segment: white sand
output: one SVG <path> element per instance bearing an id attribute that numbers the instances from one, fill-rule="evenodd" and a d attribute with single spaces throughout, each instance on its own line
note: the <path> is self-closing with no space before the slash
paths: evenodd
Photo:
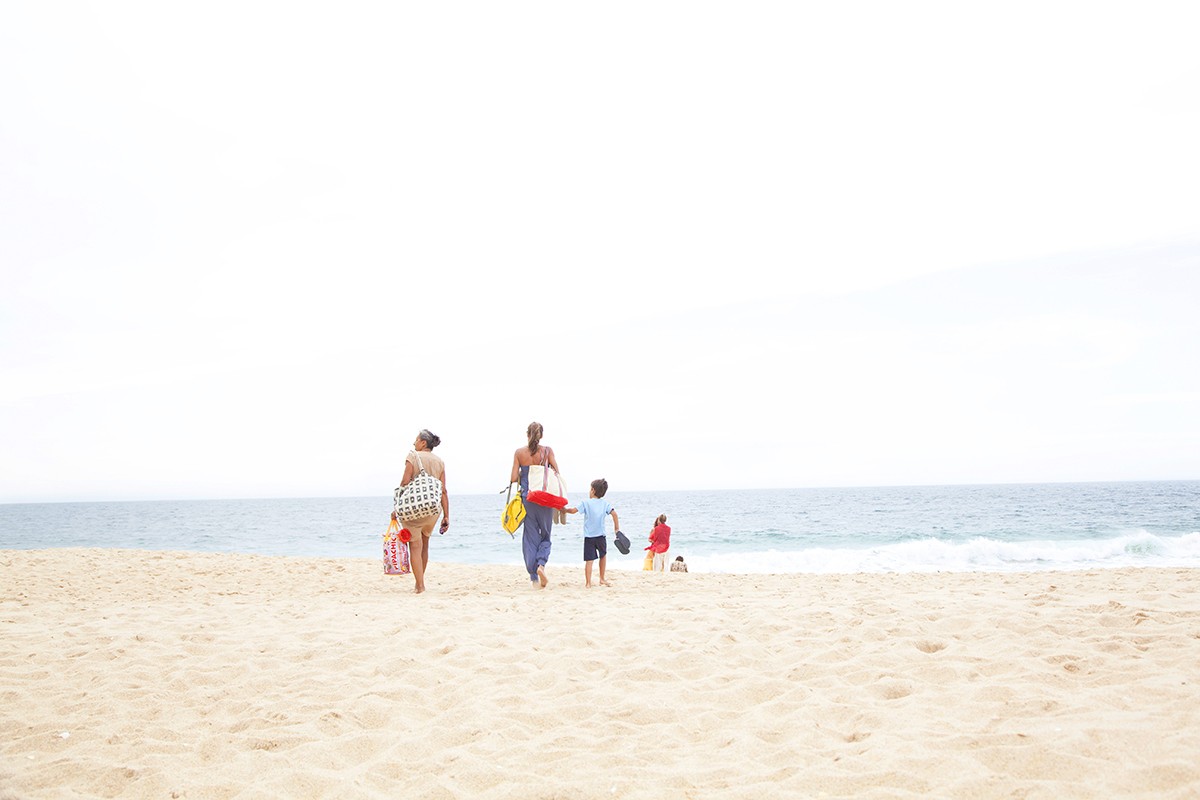
<path id="1" fill-rule="evenodd" d="M 1147 569 L 1066 573 L 736 576 L 615 571 L 613 587 L 584 590 L 582 564 L 551 564 L 549 589 L 533 591 L 522 569 L 433 564 L 427 595 L 413 596 L 411 577 L 384 577 L 379 562 L 100 550 L 0 551 L 0 798 L 111 797 L 201 798 L 412 797 L 554 798 L 979 797 L 1199 797 L 1200 793 L 1200 570 Z"/>

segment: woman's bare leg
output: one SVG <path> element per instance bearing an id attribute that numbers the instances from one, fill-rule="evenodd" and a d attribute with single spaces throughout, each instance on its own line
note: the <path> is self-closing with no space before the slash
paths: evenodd
<path id="1" fill-rule="evenodd" d="M 425 563 L 424 547 L 420 540 L 422 538 L 418 532 L 417 537 L 409 542 L 411 570 L 415 580 L 415 593 L 421 593 L 425 591 L 424 579 Z"/>

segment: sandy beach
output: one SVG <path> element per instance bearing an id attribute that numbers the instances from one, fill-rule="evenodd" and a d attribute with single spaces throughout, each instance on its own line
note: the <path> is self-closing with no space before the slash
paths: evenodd
<path id="1" fill-rule="evenodd" d="M 552 562 L 547 590 L 531 590 L 521 568 L 433 563 L 426 595 L 414 596 L 410 577 L 387 577 L 374 559 L 329 560 L 210 554 L 75 549 L 0 552 L 0 798 L 344 798 L 1107 797 L 1200 797 L 1200 570 L 1162 569 L 1016 574 L 737 575 L 612 572 L 613 587 L 584 589 L 581 563 Z"/>

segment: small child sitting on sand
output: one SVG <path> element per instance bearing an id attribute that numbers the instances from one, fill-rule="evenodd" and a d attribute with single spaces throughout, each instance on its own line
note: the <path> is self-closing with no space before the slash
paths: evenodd
<path id="1" fill-rule="evenodd" d="M 604 586 L 610 585 L 606 579 L 606 562 L 607 542 L 604 530 L 604 516 L 611 515 L 614 522 L 614 530 L 619 531 L 619 522 L 617 513 L 609 503 L 603 499 L 609 487 L 606 479 L 598 479 L 591 482 L 589 493 L 589 499 L 584 501 L 577 507 L 568 507 L 563 510 L 569 514 L 584 513 L 584 541 L 585 585 L 590 588 L 592 584 L 592 562 L 599 559 L 599 583 Z"/>

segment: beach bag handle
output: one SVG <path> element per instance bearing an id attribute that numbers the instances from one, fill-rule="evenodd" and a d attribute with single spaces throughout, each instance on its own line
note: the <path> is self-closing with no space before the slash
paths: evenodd
<path id="1" fill-rule="evenodd" d="M 544 453 L 542 461 L 543 471 L 543 484 L 542 491 L 546 492 L 548 488 L 548 471 L 553 469 L 561 484 L 561 476 L 559 472 L 556 468 L 550 466 L 548 462 L 548 454 Z"/>

